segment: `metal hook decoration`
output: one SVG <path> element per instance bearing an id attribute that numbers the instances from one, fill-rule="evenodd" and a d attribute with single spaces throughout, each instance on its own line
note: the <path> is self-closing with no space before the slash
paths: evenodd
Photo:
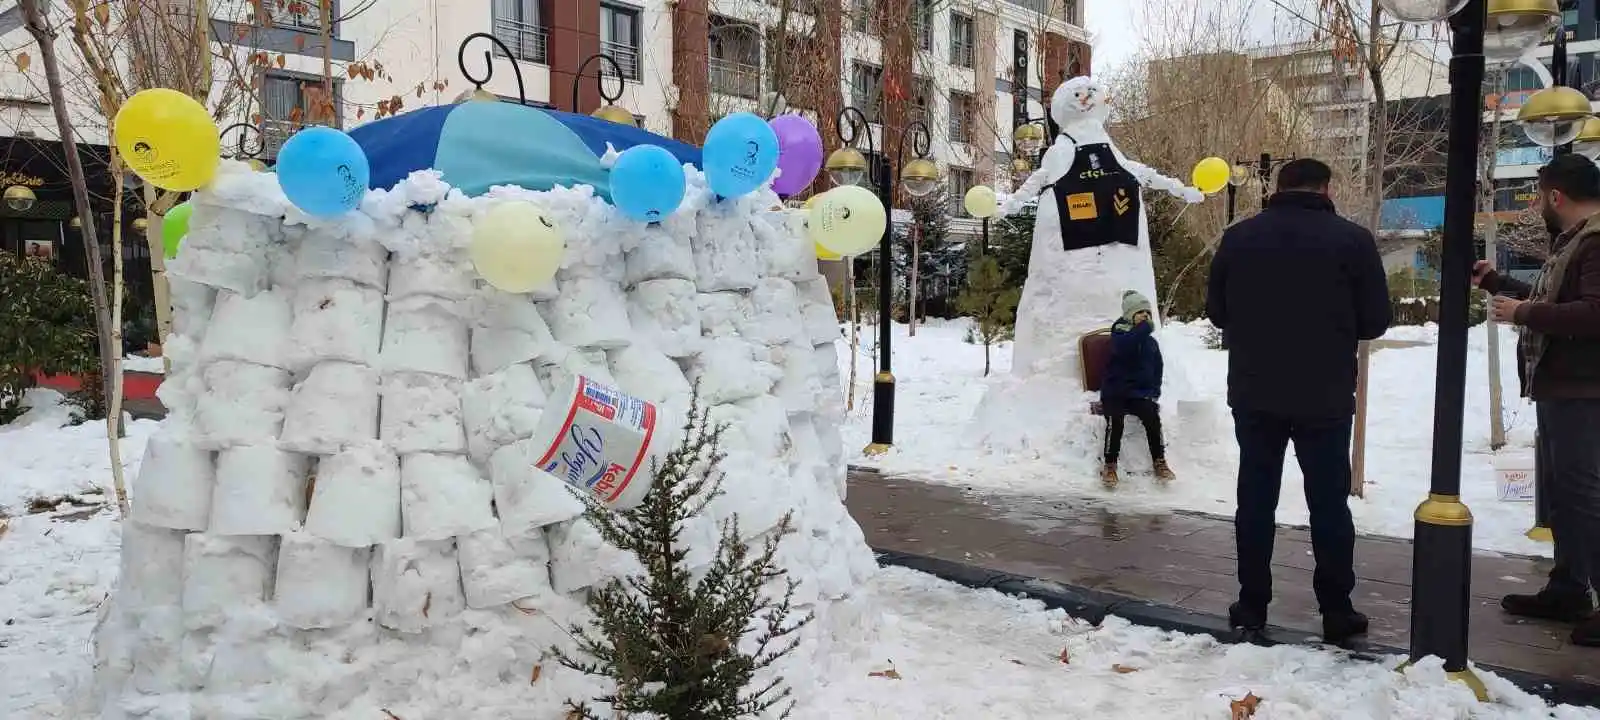
<path id="1" fill-rule="evenodd" d="M 612 75 L 619 80 L 614 94 L 607 93 L 604 81 L 605 73 L 603 67 L 596 75 L 597 90 L 607 105 L 615 104 L 622 95 L 625 88 L 625 79 L 615 59 L 603 53 L 599 53 L 586 58 L 580 65 L 573 81 L 571 111 L 578 114 L 579 92 L 584 72 L 592 61 L 599 59 L 603 60 L 605 65 L 609 65 Z"/>
<path id="2" fill-rule="evenodd" d="M 237 141 L 235 157 L 256 159 L 265 151 L 265 136 L 261 129 L 255 125 L 241 122 L 230 125 L 223 129 L 220 134 L 225 137 L 228 133 L 236 129 L 240 131 Z M 247 139 L 251 132 L 255 133 L 257 139 L 254 150 L 247 149 Z"/>
<path id="3" fill-rule="evenodd" d="M 858 138 L 865 137 L 869 154 L 875 152 L 874 142 L 871 136 L 869 124 L 864 114 L 858 109 L 852 106 L 845 106 L 839 113 L 836 120 L 836 134 L 843 146 L 855 147 Z"/>
<path id="4" fill-rule="evenodd" d="M 897 150 L 897 166 L 903 158 L 906 139 L 911 139 L 914 158 L 923 158 L 928 157 L 931 149 L 931 135 L 926 125 L 921 120 L 913 120 L 905 129 L 900 139 L 900 144 Z"/>
<path id="5" fill-rule="evenodd" d="M 503 41 L 489 33 L 477 32 L 465 37 L 458 48 L 458 66 L 463 76 L 479 90 L 483 89 L 484 84 L 491 80 L 494 72 L 494 59 L 491 50 L 484 51 L 485 74 L 481 80 L 468 71 L 465 61 L 465 55 L 468 44 L 478 38 L 488 39 L 493 45 L 511 59 L 510 65 L 517 82 L 519 104 L 528 105 L 523 78 L 515 58 L 510 49 Z"/>

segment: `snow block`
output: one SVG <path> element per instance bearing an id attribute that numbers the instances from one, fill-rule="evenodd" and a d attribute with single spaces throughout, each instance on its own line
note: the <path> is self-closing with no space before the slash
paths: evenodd
<path id="1" fill-rule="evenodd" d="M 338 361 L 318 363 L 294 389 L 287 410 L 280 444 L 283 448 L 308 454 L 331 455 L 350 445 L 374 440 L 378 433 L 379 385 L 377 372 L 368 366 Z"/>
<path id="2" fill-rule="evenodd" d="M 327 542 L 303 533 L 291 533 L 283 536 L 279 547 L 274 598 L 279 617 L 288 625 L 302 629 L 339 627 L 356 619 L 367 608 L 370 556 L 369 549 L 346 547 Z"/>
<path id="3" fill-rule="evenodd" d="M 176 607 L 181 603 L 185 568 L 185 532 L 147 525 L 136 520 L 122 524 L 120 585 L 116 603 L 124 610 L 135 611 L 158 607 Z"/>
<path id="4" fill-rule="evenodd" d="M 735 338 L 739 336 L 742 328 L 750 325 L 754 312 L 747 292 L 703 292 L 698 294 L 696 301 L 702 329 L 704 336 L 710 338 Z"/>
<path id="5" fill-rule="evenodd" d="M 553 589 L 563 595 L 603 584 L 609 580 L 641 574 L 644 570 L 633 555 L 605 542 L 595 527 L 586 520 L 580 518 L 552 526 L 548 532 L 551 554 L 550 569 Z"/>
<path id="6" fill-rule="evenodd" d="M 641 282 L 627 293 L 626 306 L 629 321 L 636 336 L 652 344 L 670 357 L 683 358 L 698 352 L 702 334 L 702 322 L 699 314 L 697 290 L 691 281 L 678 279 L 658 279 Z"/>
<path id="7" fill-rule="evenodd" d="M 571 347 L 610 349 L 622 347 L 630 343 L 632 332 L 620 289 L 616 284 L 603 280 L 591 278 L 575 278 L 561 282 L 559 297 L 539 306 L 556 341 Z"/>
<path id="8" fill-rule="evenodd" d="M 186 629 L 193 630 L 217 627 L 233 615 L 269 598 L 271 594 L 277 537 L 270 536 L 223 536 L 207 533 L 191 533 L 185 539 L 182 604 Z"/>
<path id="9" fill-rule="evenodd" d="M 215 288 L 199 283 L 168 275 L 169 294 L 173 309 L 171 334 L 189 337 L 197 340 L 203 337 L 207 323 L 212 315 L 217 295 Z"/>
<path id="10" fill-rule="evenodd" d="M 815 351 L 810 345 L 798 343 L 791 343 L 772 348 L 772 353 L 782 374 L 773 391 L 789 413 L 807 413 L 815 407 L 823 387 L 815 366 Z"/>
<path id="11" fill-rule="evenodd" d="M 499 449 L 493 454 L 490 464 L 495 503 L 504 537 L 516 539 L 531 537 L 544 527 L 576 518 L 584 512 L 585 506 L 562 480 L 537 468 L 535 463 L 547 448 L 535 447 L 531 440 L 523 440 Z"/>
<path id="12" fill-rule="evenodd" d="M 587 348 L 563 348 L 557 350 L 544 362 L 536 365 L 535 371 L 542 385 L 551 390 L 566 386 L 574 375 L 583 375 L 603 384 L 615 386 L 617 382 L 610 368 L 607 356 L 604 350 Z"/>
<path id="13" fill-rule="evenodd" d="M 380 438 L 397 453 L 428 452 L 460 453 L 466 451 L 466 444 L 459 382 L 444 377 L 418 374 L 401 374 L 384 378 L 382 387 Z"/>
<path id="14" fill-rule="evenodd" d="M 514 364 L 527 362 L 547 355 L 554 350 L 555 341 L 547 324 L 536 305 L 527 296 L 510 294 L 488 289 L 480 299 L 482 309 L 476 316 L 476 325 L 471 332 L 471 365 L 475 374 L 484 375 L 496 372 Z"/>
<path id="15" fill-rule="evenodd" d="M 289 360 L 294 370 L 302 371 L 322 361 L 341 361 L 366 365 L 376 364 L 383 334 L 384 310 L 384 296 L 375 288 L 359 286 L 352 281 L 340 279 L 322 279 L 302 282 L 295 291 L 290 339 L 291 349 Z"/>
<path id="16" fill-rule="evenodd" d="M 289 369 L 289 338 L 292 315 L 288 292 L 271 290 L 248 297 L 234 292 L 222 292 L 218 294 L 212 316 L 203 336 L 200 355 L 203 362 L 234 360 L 278 368 Z"/>
<path id="17" fill-rule="evenodd" d="M 813 280 L 795 283 L 800 299 L 800 307 L 805 334 L 813 346 L 830 345 L 842 337 L 839 317 L 833 302 L 833 298 L 826 277 Z"/>
<path id="18" fill-rule="evenodd" d="M 402 373 L 430 374 L 459 380 L 466 378 L 468 366 L 468 325 L 455 315 L 453 307 L 438 299 L 426 297 L 412 297 L 403 301 L 391 301 L 388 309 L 382 345 L 382 369 L 386 375 Z"/>
<path id="19" fill-rule="evenodd" d="M 404 538 L 418 540 L 439 540 L 466 534 L 492 526 L 495 522 L 492 507 L 493 492 L 489 482 L 482 478 L 465 456 L 424 453 L 402 455 L 400 472 L 401 486 L 401 504 Z"/>
<path id="20" fill-rule="evenodd" d="M 541 597 L 552 593 L 547 550 L 539 555 L 527 555 L 514 548 L 498 530 L 492 528 L 461 536 L 457 541 L 463 588 L 467 607 L 475 609 L 492 608 L 530 597 Z M 542 532 L 536 531 L 524 539 L 529 541 L 525 547 L 542 547 Z"/>
<path id="21" fill-rule="evenodd" d="M 706 338 L 699 354 L 688 361 L 686 376 L 691 384 L 699 384 L 701 403 L 708 405 L 725 404 L 770 393 L 783 372 L 770 361 L 770 356 L 763 348 L 739 338 Z"/>
<path id="22" fill-rule="evenodd" d="M 454 540 L 427 542 L 404 539 L 377 545 L 372 560 L 372 605 L 377 620 L 382 626 L 405 633 L 418 633 L 460 614 L 466 608 Z"/>
<path id="23" fill-rule="evenodd" d="M 209 531 L 215 535 L 279 535 L 297 529 L 305 515 L 308 466 L 306 457 L 268 445 L 231 447 L 218 453 L 217 482 L 213 495 Z"/>
<path id="24" fill-rule="evenodd" d="M 212 453 L 196 445 L 191 438 L 188 428 L 176 420 L 172 420 L 148 440 L 139 473 L 133 484 L 137 491 L 133 494 L 132 517 L 134 521 L 155 527 L 179 530 L 205 530 L 209 522 L 212 494 L 216 476 Z"/>
<path id="25" fill-rule="evenodd" d="M 392 303 L 418 299 L 438 298 L 452 301 L 468 299 L 476 294 L 476 286 L 470 264 L 432 253 L 398 255 L 389 263 L 388 300 Z"/>
<path id="26" fill-rule="evenodd" d="M 625 252 L 625 273 L 624 284 L 631 288 L 643 282 L 661 279 L 679 279 L 692 281 L 695 276 L 694 256 L 689 233 L 672 233 L 666 224 L 646 227 L 642 232 L 639 241 Z"/>
<path id="27" fill-rule="evenodd" d="M 749 295 L 751 313 L 749 319 L 739 329 L 739 335 L 748 340 L 769 345 L 780 345 L 790 343 L 803 343 L 809 340 L 802 318 L 798 291 L 791 281 L 779 278 L 762 278 Z"/>
<path id="28" fill-rule="evenodd" d="M 657 424 L 659 430 L 662 424 L 669 426 L 682 425 L 680 421 L 688 409 L 693 390 L 679 365 L 662 352 L 647 343 L 637 343 L 626 348 L 608 352 L 608 360 L 618 388 L 628 388 L 629 394 L 657 405 L 659 418 L 666 422 Z"/>
<path id="29" fill-rule="evenodd" d="M 388 271 L 388 251 L 381 244 L 367 239 L 348 237 L 320 230 L 309 230 L 302 235 L 297 244 L 294 257 L 294 264 L 297 276 L 302 280 L 338 279 L 382 291 L 386 286 Z"/>
<path id="30" fill-rule="evenodd" d="M 531 436 L 536 430 L 547 401 L 547 393 L 531 364 L 521 363 L 466 383 L 463 388 L 462 403 L 468 450 L 475 463 L 486 464 L 494 451 L 503 446 Z"/>
<path id="31" fill-rule="evenodd" d="M 399 538 L 402 530 L 400 474 L 398 457 L 375 441 L 352 447 L 319 463 L 318 474 L 305 526 L 308 533 L 334 544 L 350 547 L 363 547 Z"/>
<path id="32" fill-rule="evenodd" d="M 289 400 L 290 374 L 285 370 L 246 362 L 220 361 L 206 367 L 201 373 L 206 391 L 196 401 L 195 420 L 201 444 L 210 449 L 219 449 L 243 445 L 275 442 L 282 430 L 285 409 Z"/>
<path id="33" fill-rule="evenodd" d="M 815 248 L 804 228 L 804 211 L 779 210 L 756 213 L 752 216 L 752 226 L 755 233 L 758 254 L 765 260 L 765 276 L 795 281 L 808 280 L 819 276 Z"/>
<path id="34" fill-rule="evenodd" d="M 730 207 L 733 203 L 722 203 L 702 211 L 698 216 L 698 231 L 691 241 L 694 255 L 696 286 L 703 292 L 738 291 L 749 290 L 756 284 L 762 263 L 757 255 L 755 232 L 748 216 L 735 211 Z"/>

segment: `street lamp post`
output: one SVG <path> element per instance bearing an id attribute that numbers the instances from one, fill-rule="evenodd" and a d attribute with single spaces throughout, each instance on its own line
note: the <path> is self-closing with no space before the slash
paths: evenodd
<path id="1" fill-rule="evenodd" d="M 1295 158 L 1275 158 L 1270 153 L 1262 152 L 1257 160 L 1247 160 L 1234 162 L 1227 186 L 1227 210 L 1226 223 L 1232 225 L 1236 216 L 1237 188 L 1250 180 L 1253 173 L 1259 185 L 1261 207 L 1265 208 L 1270 192 L 1272 178 L 1276 168 Z"/>
<path id="2" fill-rule="evenodd" d="M 1480 700 L 1487 700 L 1487 690 L 1467 665 L 1470 594 L 1472 513 L 1459 499 L 1467 354 L 1467 311 L 1474 252 L 1474 224 L 1483 85 L 1487 60 L 1508 64 L 1524 56 L 1561 17 L 1557 0 L 1378 0 L 1391 16 L 1406 22 L 1429 23 L 1448 18 L 1452 37 L 1450 111 L 1448 125 L 1439 324 L 1430 492 L 1415 512 L 1410 662 L 1434 655 L 1443 659 L 1446 675 L 1469 686 Z M 1578 117 L 1556 87 L 1532 97 L 1518 116 L 1531 140 L 1551 148 L 1572 141 L 1589 112 L 1586 100 Z M 1495 20 L 1491 33 L 1487 19 Z"/>
<path id="3" fill-rule="evenodd" d="M 879 369 L 875 376 L 872 433 L 871 443 L 863 450 L 869 456 L 880 455 L 888 451 L 893 443 L 895 381 L 891 367 L 892 321 L 892 217 L 894 181 L 887 159 L 877 151 L 867 119 L 860 110 L 846 105 L 840 112 L 836 121 L 836 132 L 842 146 L 829 156 L 826 167 L 834 183 L 841 185 L 861 184 L 863 180 L 871 183 L 887 212 L 879 250 Z M 899 169 L 899 183 L 911 196 L 920 197 L 932 191 L 939 179 L 936 165 L 927 157 L 932 138 L 922 121 L 912 121 L 902 134 L 895 154 L 895 164 Z M 908 138 L 912 141 L 913 158 L 906 163 L 904 153 Z M 869 160 L 854 145 L 864 139 Z"/>

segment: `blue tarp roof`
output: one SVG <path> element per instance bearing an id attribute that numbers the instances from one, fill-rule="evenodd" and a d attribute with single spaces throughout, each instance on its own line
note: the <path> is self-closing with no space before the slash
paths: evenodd
<path id="1" fill-rule="evenodd" d="M 598 195 L 610 201 L 609 175 L 599 162 L 608 142 L 620 152 L 636 145 L 652 144 L 666 149 L 682 162 L 699 167 L 701 160 L 700 148 L 637 128 L 621 125 L 589 116 L 502 102 L 471 101 L 457 104 L 425 108 L 363 125 L 349 132 L 370 159 L 372 188 L 390 188 L 416 170 L 434 168 L 442 172 L 444 180 L 469 195 L 479 195 L 495 185 L 515 185 L 539 191 L 556 186 L 592 185 Z"/>

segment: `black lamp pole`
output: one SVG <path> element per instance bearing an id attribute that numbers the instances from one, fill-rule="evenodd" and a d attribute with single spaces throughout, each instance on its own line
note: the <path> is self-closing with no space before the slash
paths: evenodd
<path id="1" fill-rule="evenodd" d="M 1448 150 L 1442 254 L 1440 308 L 1430 494 L 1415 512 L 1410 658 L 1414 662 L 1428 656 L 1439 656 L 1449 677 L 1466 683 L 1483 699 L 1488 693 L 1467 666 L 1471 568 L 1472 513 L 1459 499 L 1467 354 L 1467 318 L 1470 275 L 1474 258 L 1473 231 L 1485 61 L 1483 54 L 1486 13 L 1485 0 L 1468 0 L 1466 6 L 1450 18 L 1453 54 L 1450 63 L 1451 104 L 1448 125 Z"/>

